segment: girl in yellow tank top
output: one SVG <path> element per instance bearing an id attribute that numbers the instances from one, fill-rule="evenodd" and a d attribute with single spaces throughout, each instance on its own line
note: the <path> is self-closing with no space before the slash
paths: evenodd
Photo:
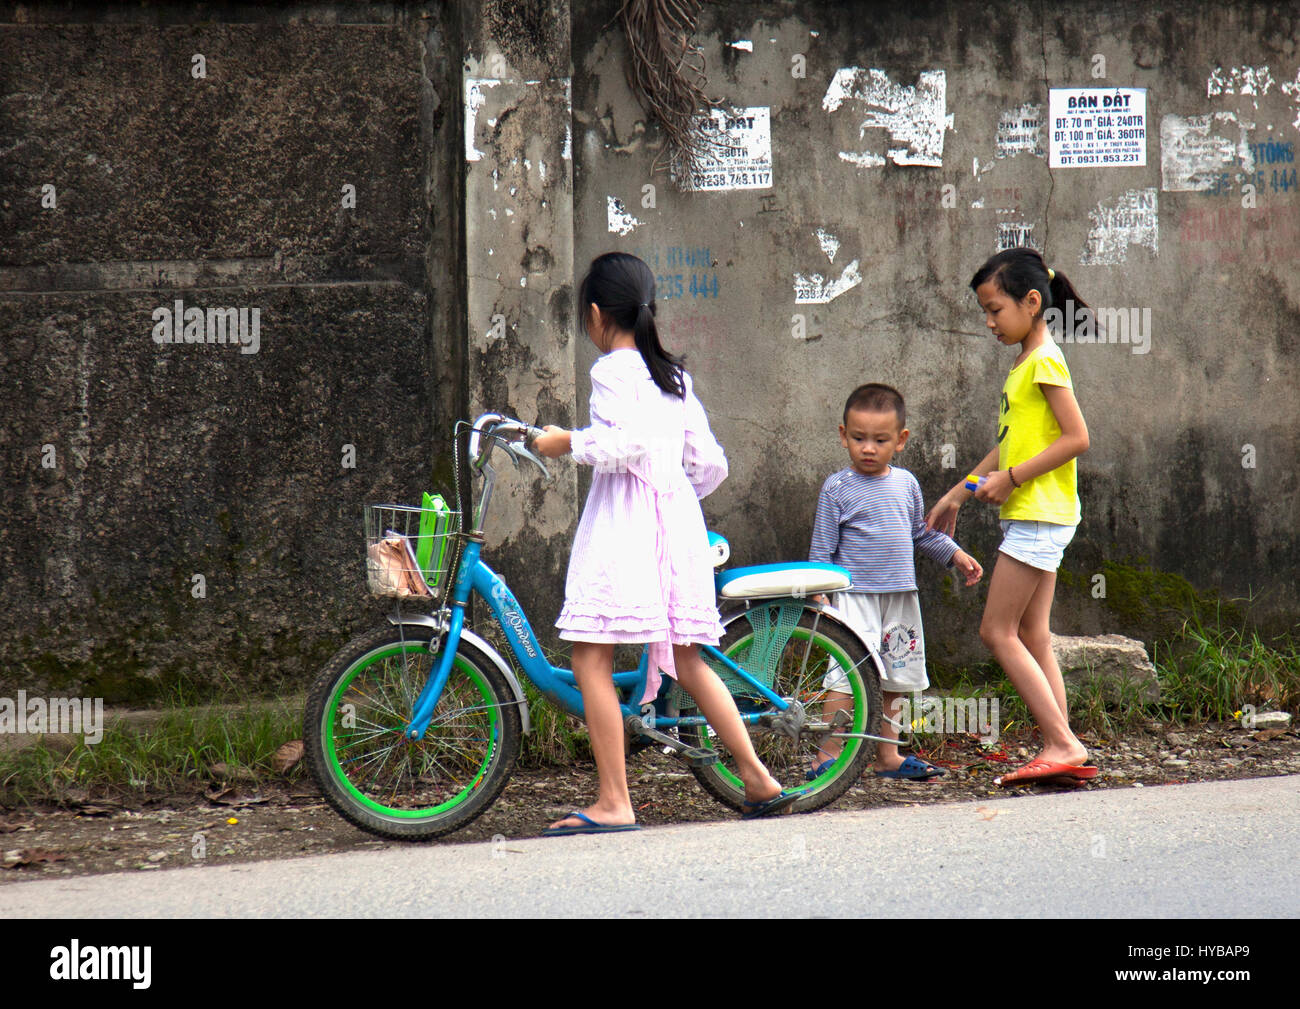
<path id="1" fill-rule="evenodd" d="M 980 635 L 1037 720 L 1044 746 L 1030 763 L 995 780 L 1005 786 L 1052 778 L 1081 780 L 1097 776 L 1097 768 L 1087 762 L 1087 750 L 1070 729 L 1063 679 L 1051 647 L 1050 614 L 1059 563 L 1080 519 L 1075 459 L 1089 447 L 1089 437 L 1064 357 L 1048 332 L 1044 312 L 1073 300 L 1075 311 L 1063 313 L 1066 319 L 1081 319 L 1086 306 L 1065 277 L 1048 268 L 1037 251 L 1018 247 L 991 257 L 970 281 L 997 342 L 1019 350 L 1000 395 L 996 445 L 971 473 L 979 480 L 973 496 L 999 506 L 1004 536 L 990 582 Z M 953 536 L 959 508 L 973 494 L 964 480 L 942 497 L 927 516 L 927 524 Z"/>

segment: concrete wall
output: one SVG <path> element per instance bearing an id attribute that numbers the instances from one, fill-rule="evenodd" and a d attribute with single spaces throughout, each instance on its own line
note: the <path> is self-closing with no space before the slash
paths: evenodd
<path id="1" fill-rule="evenodd" d="M 1297 618 L 1297 341 L 1300 330 L 1300 193 L 1275 181 L 1300 146 L 1298 4 L 1105 3 L 1003 4 L 724 3 L 706 5 L 700 33 L 713 96 L 731 107 L 768 110 L 771 126 L 771 186 L 687 193 L 651 167 L 660 146 L 624 79 L 625 49 L 610 0 L 574 25 L 575 265 L 611 248 L 638 253 L 674 288 L 658 301 L 670 348 L 685 352 L 717 434 L 732 458 L 732 477 L 705 505 L 711 526 L 728 535 L 742 563 L 805 556 L 818 486 L 846 461 L 834 430 L 848 391 L 866 380 L 893 383 L 908 399 L 912 440 L 901 457 L 931 502 L 994 446 L 996 398 L 1013 354 L 990 337 L 966 282 L 997 245 L 1000 225 L 1014 225 L 1096 306 L 1150 309 L 1148 344 L 1064 345 L 1093 445 L 1079 465 L 1084 522 L 1066 558 L 1053 626 L 1063 632 L 1123 629 L 1151 639 L 1155 604 L 1191 593 L 1260 594 L 1262 607 L 1288 626 Z M 1146 167 L 1049 168 L 1045 132 L 1038 152 L 1006 128 L 1047 113 L 1048 87 L 1146 87 Z M 921 557 L 918 570 L 933 660 L 943 663 L 983 656 L 974 632 L 983 600 Z M 1235 174 L 1225 192 L 1172 191 L 1163 174 L 1161 128 L 1187 131 L 1183 117 L 1222 113 L 1208 132 L 1228 137 L 1224 170 Z M 975 503 L 962 510 L 957 539 L 990 567 L 998 540 L 995 510 Z M 1128 193 L 1154 190 L 1158 228 L 1125 236 L 1114 220 Z M 840 282 L 845 289 L 825 304 L 796 304 L 796 275 Z M 932 151 L 910 131 L 927 117 L 947 124 L 934 164 L 915 164 Z M 1242 208 L 1243 150 L 1259 162 L 1256 207 Z M 918 103 L 935 72 L 943 75 L 942 108 Z M 903 109 L 889 128 L 862 124 L 886 121 L 889 86 Z M 1246 69 L 1268 65 L 1274 80 L 1266 91 L 1258 84 Z M 639 223 L 610 223 L 610 198 Z M 1094 599 L 1095 574 L 1108 577 L 1108 596 Z M 592 350 L 579 346 L 578 373 L 590 366 Z"/>
<path id="2" fill-rule="evenodd" d="M 185 676 L 197 685 L 303 683 L 351 631 L 375 623 L 378 609 L 364 593 L 361 503 L 416 499 L 434 471 L 449 477 L 444 431 L 465 408 L 459 72 L 458 8 L 351 4 L 291 8 L 254 4 L 207 4 L 200 24 L 189 5 L 67 5 L 4 5 L 0 38 L 4 113 L 1 119 L 0 340 L 0 566 L 5 604 L 0 609 L 0 688 L 87 691 L 112 701 L 147 698 Z M 260 312 L 259 346 L 157 344 L 152 313 L 180 299 L 186 307 L 238 306 Z M 204 57 L 206 77 L 194 77 L 195 53 Z"/>
<path id="3" fill-rule="evenodd" d="M 966 280 L 1007 233 L 1037 244 L 1095 305 L 1151 310 L 1143 343 L 1065 346 L 1094 445 L 1080 466 L 1085 522 L 1063 568 L 1054 625 L 1063 632 L 1120 629 L 1151 638 L 1163 604 L 1253 592 L 1278 625 L 1296 621 L 1296 346 L 1300 317 L 1300 197 L 1290 179 L 1300 135 L 1300 4 L 958 4 L 706 3 L 700 34 L 715 98 L 770 116 L 772 174 L 747 188 L 687 193 L 652 167 L 661 141 L 628 92 L 617 0 L 467 0 L 442 4 L 206 5 L 201 25 L 188 5 L 4 5 L 0 129 L 1 466 L 0 686 L 140 699 L 183 676 L 201 683 L 302 684 L 345 637 L 379 616 L 363 591 L 359 515 L 364 500 L 412 500 L 430 483 L 450 489 L 450 422 L 488 408 L 561 425 L 584 424 L 592 348 L 574 329 L 572 286 L 594 254 L 617 248 L 642 254 L 663 279 L 658 307 L 670 347 L 684 352 L 733 470 L 705 513 L 732 541 L 738 564 L 804 556 L 819 483 L 845 462 L 834 432 L 845 394 L 863 380 L 892 382 L 907 395 L 913 440 L 903 455 L 931 501 L 993 444 L 996 395 L 1010 359 L 986 333 Z M 545 636 L 556 613 L 587 474 L 562 460 L 551 483 L 505 469 L 487 547 Z M 1146 87 L 1146 166 L 1052 170 L 1026 123 L 1061 86 Z M 932 659 L 943 665 L 984 657 L 973 631 L 983 599 L 918 561 Z M 181 298 L 186 306 L 259 309 L 259 348 L 155 344 L 152 312 Z M 994 512 L 969 505 L 958 538 L 988 564 L 998 542 Z M 1129 203 L 1155 205 L 1158 225 L 1144 233 Z M 193 54 L 206 57 L 206 78 L 192 77 Z M 1257 192 L 1243 207 L 1247 165 Z"/>
<path id="4" fill-rule="evenodd" d="M 574 333 L 573 168 L 570 135 L 571 85 L 568 0 L 521 3 L 477 0 L 463 5 L 465 30 L 464 71 L 468 382 L 471 415 L 491 410 L 534 422 L 572 427 L 575 417 L 575 349 L 583 339 Z M 532 465 L 516 472 L 505 457 L 497 458 L 498 481 L 488 521 L 486 562 L 505 576 L 543 639 L 553 636 L 552 624 L 562 603 L 568 555 L 580 503 L 577 468 L 567 461 L 551 464 L 553 478 L 546 482 Z"/>

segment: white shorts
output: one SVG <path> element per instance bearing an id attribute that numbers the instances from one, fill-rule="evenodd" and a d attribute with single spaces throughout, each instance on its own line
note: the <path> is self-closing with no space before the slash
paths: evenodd
<path id="1" fill-rule="evenodd" d="M 1005 537 L 998 550 L 1036 569 L 1054 572 L 1060 567 L 1064 551 L 1075 535 L 1077 526 L 1027 520 L 1001 520 L 1000 525 Z"/>
<path id="2" fill-rule="evenodd" d="M 884 666 L 881 684 L 882 691 L 897 693 L 909 693 L 926 689 L 929 685 L 925 663 L 923 633 L 918 594 L 915 590 L 886 593 L 865 593 L 843 592 L 831 595 L 831 604 L 841 613 L 852 628 L 875 648 Z M 843 669 L 835 664 L 823 679 L 823 689 L 851 693 Z"/>

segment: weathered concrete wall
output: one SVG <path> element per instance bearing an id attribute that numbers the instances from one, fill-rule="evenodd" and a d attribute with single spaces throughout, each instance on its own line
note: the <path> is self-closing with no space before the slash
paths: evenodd
<path id="1" fill-rule="evenodd" d="M 711 420 L 732 461 L 732 477 L 705 505 L 711 526 L 729 536 L 739 562 L 804 557 L 819 483 L 846 462 L 834 431 L 845 397 L 861 381 L 895 384 L 908 400 L 912 440 L 901 457 L 931 502 L 994 446 L 996 398 L 1013 353 L 995 345 L 966 283 L 997 246 L 1000 226 L 1015 225 L 1093 305 L 1150 309 L 1149 344 L 1064 345 L 1094 447 L 1079 463 L 1084 522 L 1066 560 L 1053 625 L 1062 633 L 1120 629 L 1150 638 L 1151 625 L 1131 605 L 1149 583 L 1131 570 L 1149 564 L 1207 591 L 1263 594 L 1262 604 L 1292 624 L 1297 613 L 1297 342 L 1300 325 L 1300 198 L 1291 177 L 1277 181 L 1300 145 L 1299 4 L 961 3 L 708 3 L 698 38 L 707 57 L 711 95 L 736 108 L 768 110 L 771 126 L 771 185 L 687 193 L 650 167 L 661 147 L 624 81 L 625 49 L 611 0 L 575 23 L 576 268 L 609 248 L 639 253 L 660 274 L 659 315 L 672 349 L 685 352 Z M 1046 115 L 1049 87 L 1146 87 L 1146 167 L 1048 168 L 1047 135 L 1022 143 L 1006 127 Z M 1225 191 L 1171 191 L 1162 174 L 1161 126 L 1165 118 L 1223 113 L 1210 131 L 1228 136 Z M 982 656 L 974 631 L 984 595 L 960 589 L 928 560 L 917 558 L 932 658 L 941 662 Z M 962 510 L 957 539 L 990 567 L 999 537 L 995 510 L 972 503 Z M 1133 192 L 1154 191 L 1159 229 L 1124 237 L 1111 212 Z M 825 304 L 797 303 L 797 275 L 830 287 Z M 1257 206 L 1244 209 L 1240 173 L 1253 155 Z M 1274 83 L 1251 94 L 1245 69 L 1266 65 Z M 1093 598 L 1094 573 L 1118 582 L 1106 598 Z M 580 345 L 577 373 L 589 367 L 593 351 Z"/>
<path id="2" fill-rule="evenodd" d="M 1010 359 L 988 336 L 965 281 L 1007 234 L 1036 243 L 1094 305 L 1151 310 L 1142 343 L 1065 346 L 1094 445 L 1080 465 L 1085 522 L 1064 566 L 1053 626 L 1062 633 L 1119 630 L 1149 639 L 1154 609 L 1186 592 L 1255 594 L 1281 624 L 1296 621 L 1296 336 L 1300 319 L 1300 215 L 1293 171 L 1300 138 L 1300 4 L 957 4 L 707 3 L 700 33 L 716 98 L 770 116 L 772 175 L 726 181 L 723 191 L 686 192 L 652 167 L 660 140 L 628 92 L 616 0 L 572 6 L 565 0 L 467 0 L 447 4 L 208 5 L 200 25 L 189 6 L 5 5 L 0 13 L 0 299 L 2 303 L 0 690 L 82 689 L 112 700 L 141 697 L 174 680 L 301 683 L 350 632 L 377 619 L 363 588 L 359 518 L 363 501 L 412 500 L 431 482 L 450 490 L 450 422 L 488 408 L 564 425 L 584 423 L 592 348 L 575 327 L 572 285 L 594 255 L 615 247 L 642 254 L 662 278 L 658 313 L 672 347 L 685 353 L 733 471 L 705 512 L 732 541 L 737 564 L 803 556 L 820 481 L 845 463 L 834 430 L 845 394 L 862 380 L 890 381 L 906 393 L 913 439 L 902 457 L 932 500 L 992 445 L 995 398 Z M 548 638 L 588 474 L 562 460 L 551 483 L 505 468 L 489 533 L 489 560 L 506 574 Z M 1031 128 L 1059 86 L 1146 87 L 1146 166 L 1052 170 Z M 931 658 L 941 663 L 984 657 L 973 632 L 983 600 L 919 560 Z M 260 311 L 259 348 L 155 344 L 153 311 L 183 303 Z M 958 539 L 988 564 L 997 545 L 995 512 L 968 505 Z M 1096 574 L 1108 576 L 1106 598 L 1092 596 Z"/>
<path id="3" fill-rule="evenodd" d="M 464 68 L 466 241 L 469 416 L 489 410 L 544 424 L 574 425 L 575 347 L 583 339 L 574 332 L 573 169 L 570 138 L 569 3 L 565 0 L 533 0 L 527 3 L 476 0 L 463 5 L 465 30 Z M 577 468 L 568 460 L 552 463 L 550 482 L 530 465 L 516 472 L 505 457 L 497 456 L 498 479 L 486 528 L 485 561 L 508 580 L 543 639 L 554 638 L 552 625 L 562 603 L 568 554 L 579 509 Z"/>
<path id="4" fill-rule="evenodd" d="M 3 302 L 0 522 L 0 692 L 78 689 L 113 700 L 146 698 L 179 678 L 260 688 L 284 681 L 301 685 L 354 628 L 375 622 L 378 609 L 364 593 L 361 504 L 373 500 L 416 500 L 435 470 L 448 482 L 445 431 L 464 407 L 460 162 L 458 11 L 437 5 L 207 6 L 200 25 L 188 6 L 122 8 L 93 5 L 5 5 L 0 32 L 0 173 L 5 181 L 0 219 L 0 298 Z M 186 307 L 235 306 L 260 313 L 258 346 L 156 343 L 153 312 L 180 299 Z"/>

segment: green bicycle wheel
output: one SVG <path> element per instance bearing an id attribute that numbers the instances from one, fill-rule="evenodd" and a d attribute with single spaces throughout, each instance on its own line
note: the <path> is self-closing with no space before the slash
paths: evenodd
<path id="1" fill-rule="evenodd" d="M 792 809 L 796 812 L 814 811 L 837 799 L 857 781 L 876 751 L 872 740 L 827 736 L 830 732 L 879 734 L 882 704 L 877 664 L 860 639 L 838 620 L 819 611 L 816 606 L 793 598 L 760 601 L 729 622 L 718 650 L 786 700 L 797 701 L 803 712 L 803 721 L 770 719 L 749 726 L 751 741 L 758 756 L 786 790 L 808 790 Z M 731 754 L 707 726 L 684 727 L 682 736 L 693 745 L 718 751 L 719 763 L 692 770 L 703 787 L 720 802 L 743 811 L 744 789 Z M 773 711 L 771 703 L 717 660 L 700 653 L 724 681 L 742 714 Z M 824 682 L 837 666 L 845 675 L 838 698 L 825 688 Z M 838 748 L 830 766 L 809 781 L 808 774 L 828 758 L 822 747 Z M 695 703 L 682 691 L 677 702 L 685 715 Z M 833 714 L 836 707 L 844 708 L 842 716 Z"/>
<path id="2" fill-rule="evenodd" d="M 304 745 L 310 771 L 331 807 L 358 827 L 389 839 L 424 840 L 455 831 L 481 814 L 499 796 L 515 764 L 520 745 L 521 719 L 515 695 L 495 664 L 477 648 L 462 639 L 431 722 L 422 740 L 409 740 L 403 735 L 415 700 L 436 665 L 437 655 L 430 652 L 431 630 L 420 626 L 382 626 L 350 642 L 327 664 L 309 691 L 304 718 Z"/>

